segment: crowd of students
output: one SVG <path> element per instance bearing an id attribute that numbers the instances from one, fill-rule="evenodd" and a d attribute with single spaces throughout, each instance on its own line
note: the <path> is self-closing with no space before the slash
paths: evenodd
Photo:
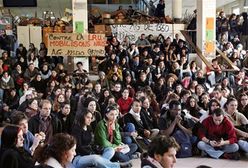
<path id="1" fill-rule="evenodd" d="M 226 33 L 222 32 L 219 41 L 219 48 L 226 53 L 232 62 L 241 69 L 237 72 L 223 72 L 224 67 L 217 58 L 212 60 L 213 70 L 205 73 L 203 69 L 199 68 L 195 60 L 191 60 L 187 44 L 177 33 L 174 39 L 160 35 L 156 37 L 143 35 L 133 44 L 126 38 L 120 43 L 115 36 L 107 41 L 105 58 L 98 58 L 99 78 L 96 82 L 90 80 L 82 62 L 78 62 L 75 71 L 68 73 L 64 66 L 62 57 L 48 57 L 45 45 L 41 43 L 39 51 L 32 43 L 27 50 L 21 43 L 17 49 L 15 57 L 10 57 L 8 51 L 3 52 L 0 62 L 0 96 L 1 104 L 0 123 L 9 125 L 3 128 L 1 139 L 1 152 L 0 167 L 32 167 L 35 163 L 38 168 L 46 165 L 54 167 L 74 167 L 78 168 L 91 166 L 100 167 L 132 167 L 131 159 L 140 158 L 140 153 L 148 152 L 148 156 L 142 158 L 142 165 L 151 164 L 148 157 L 154 157 L 154 151 L 149 150 L 151 140 L 161 134 L 170 137 L 174 137 L 180 147 L 177 157 L 187 157 L 200 153 L 215 158 L 240 159 L 240 151 L 248 153 L 248 97 L 247 93 L 248 89 L 247 63 L 248 57 L 247 46 L 239 41 L 247 35 L 240 33 L 233 35 L 229 28 Z M 247 15 L 243 14 L 244 20 L 243 25 L 247 25 Z M 1 46 L 7 46 L 6 41 L 0 39 Z"/>

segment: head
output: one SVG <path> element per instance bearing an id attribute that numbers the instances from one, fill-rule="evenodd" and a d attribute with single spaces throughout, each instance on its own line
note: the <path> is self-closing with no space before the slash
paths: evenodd
<path id="1" fill-rule="evenodd" d="M 115 93 L 116 92 L 120 92 L 121 90 L 121 83 L 115 83 L 114 88 Z"/>
<path id="2" fill-rule="evenodd" d="M 157 136 L 159 137 L 155 137 L 150 144 L 148 150 L 148 155 L 160 163 L 160 165 L 164 168 L 172 168 L 176 162 L 176 153 L 179 148 L 179 146 L 173 137 L 161 136 Z"/>
<path id="3" fill-rule="evenodd" d="M 51 110 L 51 106 L 52 108 L 51 102 L 49 100 L 45 99 L 46 100 L 42 100 L 39 107 L 40 107 L 40 115 L 42 118 L 46 118 L 50 116 Z"/>
<path id="4" fill-rule="evenodd" d="M 186 105 L 188 108 L 196 108 L 198 106 L 197 103 L 197 99 L 193 96 L 189 96 L 187 100 Z"/>
<path id="5" fill-rule="evenodd" d="M 125 100 L 127 100 L 129 96 L 129 89 L 128 88 L 124 88 L 122 91 L 122 98 Z"/>
<path id="6" fill-rule="evenodd" d="M 70 103 L 68 102 L 64 102 L 66 103 L 61 104 L 61 113 L 66 116 L 70 114 L 71 108 Z"/>
<path id="7" fill-rule="evenodd" d="M 24 140 L 23 136 L 23 132 L 21 128 L 16 126 L 10 125 L 9 125 L 5 127 L 2 132 L 1 137 L 1 147 L 4 148 L 18 148 L 23 147 Z"/>
<path id="8" fill-rule="evenodd" d="M 151 101 L 149 97 L 141 97 L 140 100 L 142 102 L 142 106 L 145 110 L 146 109 L 150 108 L 150 103 Z"/>
<path id="9" fill-rule="evenodd" d="M 205 92 L 205 93 L 202 94 L 201 99 L 200 101 L 205 104 L 209 103 L 209 94 Z"/>
<path id="10" fill-rule="evenodd" d="M 204 85 L 199 84 L 197 85 L 196 85 L 195 89 L 195 93 L 199 96 L 201 96 L 205 91 L 204 87 L 202 86 Z"/>
<path id="11" fill-rule="evenodd" d="M 28 100 L 28 107 L 34 110 L 38 110 L 38 100 L 34 98 L 32 98 Z"/>
<path id="12" fill-rule="evenodd" d="M 64 133 L 60 133 L 55 135 L 50 143 L 36 149 L 34 156 L 34 159 L 38 161 L 39 163 L 44 164 L 47 160 L 48 158 L 52 157 L 56 159 L 60 164 L 64 166 L 72 162 L 73 159 L 76 154 L 75 149 L 76 151 L 76 141 L 74 137 L 68 134 Z"/>
<path id="13" fill-rule="evenodd" d="M 226 108 L 226 112 L 231 115 L 235 112 L 237 111 L 238 103 L 238 102 L 235 98 L 231 97 L 229 99 L 228 97 L 226 104 L 225 103 Z"/>
<path id="14" fill-rule="evenodd" d="M 170 114 L 172 117 L 176 117 L 177 115 L 181 115 L 181 103 L 180 102 L 176 100 L 172 100 L 169 104 L 169 107 L 170 111 L 169 109 Z"/>
<path id="15" fill-rule="evenodd" d="M 215 125 L 220 125 L 222 122 L 224 118 L 224 113 L 222 109 L 220 108 L 218 108 L 214 110 L 212 114 L 213 121 Z"/>
<path id="16" fill-rule="evenodd" d="M 19 111 L 16 111 L 12 113 L 11 116 L 11 124 L 12 124 L 19 126 L 22 130 L 24 135 L 25 134 L 28 132 L 28 118 L 23 112 Z"/>
<path id="17" fill-rule="evenodd" d="M 62 94 L 58 94 L 55 99 L 58 101 L 56 102 L 63 103 L 65 102 L 65 95 L 61 93 Z"/>
<path id="18" fill-rule="evenodd" d="M 248 103 L 248 97 L 244 92 L 242 95 L 241 93 L 240 100 L 240 104 L 243 106 L 241 107 L 245 107 Z"/>
<path id="19" fill-rule="evenodd" d="M 100 83 L 96 83 L 94 87 L 94 90 L 97 92 L 95 93 L 100 93 L 101 91 L 101 84 Z"/>
<path id="20" fill-rule="evenodd" d="M 100 79 L 104 79 L 105 77 L 105 72 L 101 71 L 100 70 L 99 74 L 98 74 Z"/>
<path id="21" fill-rule="evenodd" d="M 180 94 L 180 95 L 182 102 L 186 102 L 189 96 L 191 96 L 191 92 L 188 90 L 182 90 Z"/>
<path id="22" fill-rule="evenodd" d="M 131 109 L 136 113 L 140 113 L 141 109 L 141 105 L 142 105 L 141 101 L 137 99 L 134 99 L 132 104 Z"/>
<path id="23" fill-rule="evenodd" d="M 118 108 L 114 105 L 111 105 L 107 107 L 105 111 L 105 118 L 107 121 L 112 123 L 116 121 L 119 114 L 119 112 Z"/>
<path id="24" fill-rule="evenodd" d="M 95 99 L 91 97 L 90 97 L 86 98 L 86 99 L 84 103 L 84 107 L 89 111 L 93 113 L 96 111 L 96 106 L 97 104 Z"/>
<path id="25" fill-rule="evenodd" d="M 83 63 L 81 62 L 77 62 L 76 65 L 77 68 L 79 69 L 83 68 Z"/>
<path id="26" fill-rule="evenodd" d="M 75 118 L 74 123 L 74 125 L 76 125 L 80 127 L 80 128 L 84 128 L 85 127 L 90 126 L 92 121 L 93 115 L 90 111 L 83 111 L 79 113 L 78 113 Z"/>
<path id="27" fill-rule="evenodd" d="M 214 98 L 218 100 L 220 100 L 222 96 L 222 93 L 220 89 L 216 88 L 215 88 L 212 93 L 213 97 Z"/>
<path id="28" fill-rule="evenodd" d="M 220 102 L 216 99 L 211 99 L 208 105 L 209 106 L 208 110 L 209 108 L 209 115 L 213 113 L 214 110 L 221 107 Z"/>

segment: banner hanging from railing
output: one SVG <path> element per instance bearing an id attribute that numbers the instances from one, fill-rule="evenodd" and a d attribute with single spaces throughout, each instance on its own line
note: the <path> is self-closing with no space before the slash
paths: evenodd
<path id="1" fill-rule="evenodd" d="M 181 34 L 180 31 L 180 30 L 184 30 L 184 24 L 172 24 L 158 23 L 156 24 L 143 24 L 125 25 L 111 25 L 111 30 L 113 35 L 116 36 L 119 41 L 122 42 L 125 37 L 127 36 L 131 42 L 135 42 L 140 36 L 140 35 L 144 33 L 147 37 L 150 33 L 151 34 L 156 37 L 157 36 L 160 34 L 162 34 L 166 39 L 169 35 L 169 37 L 173 38 L 174 34 L 178 33 Z"/>

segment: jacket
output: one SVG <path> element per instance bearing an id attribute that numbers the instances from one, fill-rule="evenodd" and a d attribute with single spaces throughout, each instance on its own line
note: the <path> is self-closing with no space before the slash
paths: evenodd
<path id="1" fill-rule="evenodd" d="M 40 132 L 39 127 L 40 121 L 39 114 L 36 115 L 31 118 L 30 119 L 28 123 L 29 127 L 29 131 L 35 135 L 35 133 L 39 133 Z M 60 133 L 62 132 L 62 127 L 61 123 L 57 117 L 52 114 L 51 115 L 51 120 L 52 118 L 51 122 L 53 130 L 53 134 Z"/>
<path id="2" fill-rule="evenodd" d="M 121 143 L 121 137 L 119 125 L 118 123 L 115 123 L 115 130 L 113 130 L 113 142 L 112 144 L 109 140 L 108 133 L 107 123 L 105 119 L 102 119 L 97 125 L 95 131 L 95 143 L 103 147 L 112 147 L 114 148 L 120 145 Z"/>

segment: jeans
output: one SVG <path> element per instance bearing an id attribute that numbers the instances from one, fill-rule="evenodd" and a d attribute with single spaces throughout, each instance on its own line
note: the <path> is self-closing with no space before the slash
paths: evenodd
<path id="1" fill-rule="evenodd" d="M 202 141 L 199 141 L 197 145 L 197 146 L 200 150 L 204 151 L 210 156 L 213 158 L 218 159 L 222 154 L 227 153 L 231 153 L 236 152 L 240 149 L 239 148 L 238 144 L 234 143 L 234 144 L 225 145 L 218 149 L 216 149 L 210 145 Z"/>
<path id="2" fill-rule="evenodd" d="M 248 153 L 248 142 L 244 140 L 240 140 L 239 139 L 238 144 L 240 148 L 241 149 L 247 153 Z"/>
<path id="3" fill-rule="evenodd" d="M 104 148 L 102 155 L 102 157 L 108 160 L 112 159 L 112 157 L 113 157 L 115 153 L 115 149 L 111 147 L 106 147 L 108 148 Z"/>
<path id="4" fill-rule="evenodd" d="M 124 154 L 120 152 L 115 152 L 114 159 L 115 160 L 122 162 L 127 162 L 131 160 L 132 158 L 132 154 L 133 154 L 137 151 L 138 147 L 136 144 L 132 143 L 133 144 L 128 144 L 128 145 L 130 149 L 130 151 L 128 153 Z"/>
<path id="5" fill-rule="evenodd" d="M 76 156 L 73 161 L 74 162 L 72 162 L 75 168 L 84 168 L 92 166 L 98 168 L 120 168 L 120 164 L 116 162 L 111 162 L 111 161 L 104 158 L 99 155 L 87 155 L 83 156 Z"/>

